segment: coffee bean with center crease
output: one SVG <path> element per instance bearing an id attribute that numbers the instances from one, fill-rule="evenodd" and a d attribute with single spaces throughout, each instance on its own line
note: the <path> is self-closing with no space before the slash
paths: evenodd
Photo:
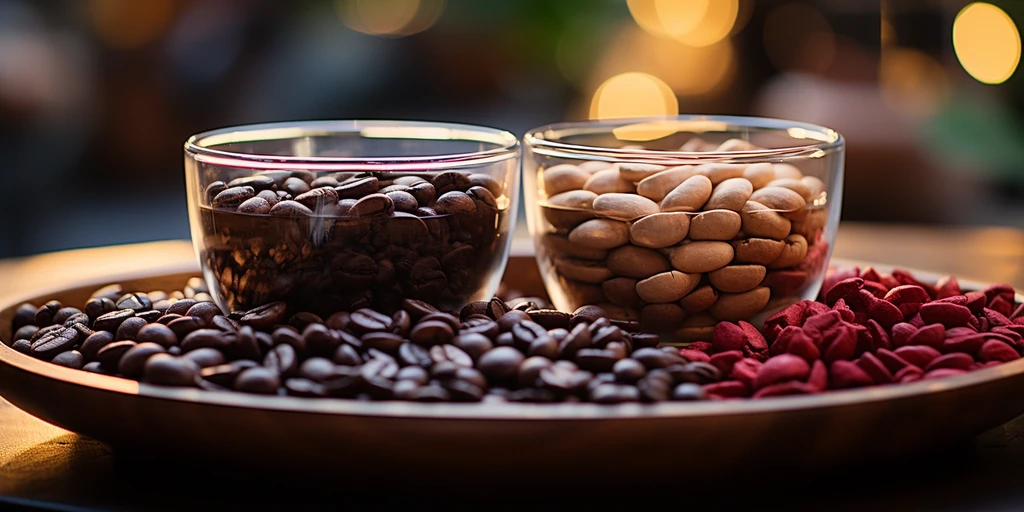
<path id="1" fill-rule="evenodd" d="M 120 341 L 115 341 L 105 346 L 97 352 L 96 359 L 100 364 L 103 369 L 110 372 L 114 372 L 118 370 L 119 363 L 124 354 L 137 345 L 135 341 L 129 340 L 122 340 Z"/>
<path id="2" fill-rule="evenodd" d="M 454 191 L 445 193 L 438 197 L 433 207 L 439 214 L 468 214 L 476 211 L 476 205 L 473 199 L 465 193 L 457 191 Z"/>
<path id="3" fill-rule="evenodd" d="M 344 342 L 343 344 L 339 345 L 333 354 L 332 359 L 335 364 L 346 366 L 359 366 L 363 361 L 356 349 L 352 346 Z"/>
<path id="4" fill-rule="evenodd" d="M 475 315 L 486 315 L 490 307 L 489 301 L 474 301 L 464 306 L 460 312 L 460 319 L 464 321 L 470 316 Z"/>
<path id="5" fill-rule="evenodd" d="M 255 189 L 250 186 L 242 186 L 228 188 L 216 194 L 212 201 L 213 208 L 235 208 L 245 201 L 255 196 Z"/>
<path id="6" fill-rule="evenodd" d="M 60 323 L 66 327 L 73 327 L 77 324 L 86 327 L 88 327 L 90 323 L 90 319 L 88 315 L 82 312 L 77 312 L 66 319 Z"/>
<path id="7" fill-rule="evenodd" d="M 355 333 L 360 334 L 364 334 L 372 332 L 385 332 L 391 329 L 392 321 L 392 317 L 373 310 L 364 308 L 353 312 L 350 317 L 349 328 Z"/>
<path id="8" fill-rule="evenodd" d="M 452 339 L 452 344 L 466 352 L 470 357 L 476 360 L 484 353 L 492 349 L 495 346 L 489 337 L 478 333 L 470 333 L 460 334 Z"/>
<path id="9" fill-rule="evenodd" d="M 149 358 L 157 354 L 166 353 L 166 348 L 156 343 L 148 342 L 143 342 L 137 344 L 126 351 L 120 359 L 117 368 L 119 373 L 128 378 L 140 378 L 143 376 L 145 365 Z"/>
<path id="10" fill-rule="evenodd" d="M 78 340 L 79 332 L 73 328 L 60 326 L 55 329 L 49 331 L 45 334 L 41 336 L 31 344 L 30 355 L 42 360 L 49 361 L 55 356 L 60 353 L 71 349 Z"/>
<path id="11" fill-rule="evenodd" d="M 237 178 L 230 181 L 227 185 L 229 188 L 238 187 L 251 187 L 257 191 L 267 190 L 275 185 L 274 179 L 268 176 L 262 175 L 252 175 Z"/>
<path id="12" fill-rule="evenodd" d="M 263 366 L 274 370 L 279 374 L 286 377 L 294 375 L 298 370 L 298 358 L 293 348 L 288 345 L 278 345 L 268 352 L 263 361 Z"/>
<path id="13" fill-rule="evenodd" d="M 209 322 L 209 326 L 226 332 L 237 332 L 242 326 L 240 323 L 225 316 L 219 314 L 212 317 L 211 321 Z"/>
<path id="14" fill-rule="evenodd" d="M 148 382 L 156 385 L 175 386 L 193 386 L 200 369 L 195 362 L 185 359 L 164 354 L 157 354 L 152 356 L 146 361 L 144 369 L 144 379 Z"/>
<path id="15" fill-rule="evenodd" d="M 82 312 L 76 308 L 72 307 L 62 307 L 53 315 L 52 322 L 54 324 L 64 324 L 68 319 L 77 314 Z"/>
<path id="16" fill-rule="evenodd" d="M 156 322 L 164 314 L 157 310 L 147 310 L 149 311 L 137 312 L 136 317 L 141 319 L 149 323 Z"/>
<path id="17" fill-rule="evenodd" d="M 58 301 L 50 301 L 39 307 L 35 314 L 34 321 L 37 326 L 44 327 L 53 324 L 53 316 L 62 308 L 62 304 Z"/>
<path id="18" fill-rule="evenodd" d="M 94 360 L 98 351 L 114 341 L 114 334 L 108 331 L 97 331 L 85 339 L 81 345 L 80 351 L 87 362 Z"/>
<path id="19" fill-rule="evenodd" d="M 266 329 L 278 324 L 283 323 L 285 318 L 287 307 L 284 302 L 273 302 L 247 311 L 244 316 L 240 319 L 240 323 L 248 325 L 256 329 Z"/>
<path id="20" fill-rule="evenodd" d="M 378 192 L 379 188 L 379 180 L 374 177 L 365 177 L 347 181 L 337 186 L 334 189 L 339 199 L 358 199 L 374 193 Z"/>
<path id="21" fill-rule="evenodd" d="M 78 350 L 72 350 L 71 351 L 63 352 L 55 356 L 51 361 L 54 364 L 74 369 L 82 369 L 84 365 L 84 357 Z"/>
<path id="22" fill-rule="evenodd" d="M 492 209 L 497 209 L 498 205 L 494 195 L 487 189 L 483 187 L 476 186 L 469 188 L 465 193 L 474 200 L 474 201 Z"/>
<path id="23" fill-rule="evenodd" d="M 104 314 L 117 310 L 114 300 L 103 297 L 101 298 L 91 298 L 85 305 L 85 313 L 93 320 Z"/>
<path id="24" fill-rule="evenodd" d="M 395 203 L 389 196 L 382 194 L 371 194 L 358 199 L 348 212 L 350 216 L 357 217 L 368 217 L 376 215 L 389 215 L 395 212 Z"/>
<path id="25" fill-rule="evenodd" d="M 462 334 L 481 334 L 490 338 L 499 334 L 499 328 L 497 323 L 486 316 L 480 315 L 474 315 L 461 324 L 459 332 Z"/>
<path id="26" fill-rule="evenodd" d="M 370 332 L 360 337 L 364 347 L 369 348 L 373 348 L 389 354 L 397 354 L 400 346 L 406 341 L 403 337 L 393 333 L 387 332 Z"/>
<path id="27" fill-rule="evenodd" d="M 568 359 L 574 357 L 578 351 L 592 346 L 592 335 L 586 323 L 580 323 L 575 326 L 563 340 L 559 342 L 558 353 L 558 357 L 562 359 Z"/>
<path id="28" fill-rule="evenodd" d="M 529 311 L 528 314 L 531 320 L 536 323 L 547 329 L 565 328 L 569 329 L 571 316 L 569 314 L 552 309 L 536 309 L 538 310 Z"/>
<path id="29" fill-rule="evenodd" d="M 531 321 L 529 314 L 523 311 L 517 310 L 512 310 L 503 314 L 501 317 L 496 320 L 500 332 L 510 332 L 513 326 L 524 321 Z"/>
<path id="30" fill-rule="evenodd" d="M 398 354 L 398 359 L 404 366 L 418 366 L 426 368 L 434 364 L 431 354 L 427 349 L 419 345 L 412 343 L 404 343 L 399 347 Z"/>
<path id="31" fill-rule="evenodd" d="M 288 320 L 288 324 L 301 331 L 309 325 L 314 323 L 321 324 L 323 323 L 323 319 L 317 315 L 309 312 L 299 312 L 294 315 Z"/>
<path id="32" fill-rule="evenodd" d="M 168 326 L 179 340 L 184 339 L 188 334 L 204 327 L 204 320 L 199 318 L 190 316 L 185 316 L 171 321 L 166 325 Z"/>
<path id="33" fill-rule="evenodd" d="M 313 211 L 304 205 L 293 200 L 281 200 L 271 208 L 270 215 L 278 217 L 307 217 L 313 215 Z"/>
<path id="34" fill-rule="evenodd" d="M 222 181 L 215 181 L 206 186 L 204 194 L 206 201 L 212 204 L 214 199 L 218 194 L 222 192 L 228 188 L 226 183 Z"/>
<path id="35" fill-rule="evenodd" d="M 674 364 L 665 368 L 677 383 L 684 383 L 707 384 L 719 381 L 721 378 L 721 371 L 712 364 L 698 361 L 681 364 Z"/>
<path id="36" fill-rule="evenodd" d="M 185 314 L 188 316 L 199 318 L 204 322 L 204 325 L 209 325 L 214 316 L 222 314 L 221 310 L 213 302 L 197 302 L 196 304 L 189 308 Z"/>
<path id="37" fill-rule="evenodd" d="M 139 331 L 143 326 L 148 325 L 146 321 L 137 317 L 133 317 L 127 319 L 119 325 L 115 334 L 115 341 L 126 340 L 135 340 Z"/>
<path id="38" fill-rule="evenodd" d="M 197 301 L 190 299 L 181 299 L 169 306 L 165 313 L 166 314 L 176 314 L 186 316 L 189 309 L 197 303 Z"/>
<path id="39" fill-rule="evenodd" d="M 436 363 L 440 363 L 444 361 L 449 361 L 459 366 L 468 368 L 473 366 L 473 361 L 471 357 L 459 348 L 453 345 L 446 344 L 432 346 L 429 351 L 431 359 Z"/>
<path id="40" fill-rule="evenodd" d="M 246 369 L 254 367 L 259 365 L 255 361 L 247 360 L 239 360 L 228 363 L 202 368 L 199 372 L 200 377 L 215 384 L 229 388 L 233 387 L 236 376 Z"/>
<path id="41" fill-rule="evenodd" d="M 416 199 L 417 203 L 423 207 L 433 203 L 436 197 L 436 189 L 431 183 L 425 182 L 420 182 L 409 186 L 409 187 L 406 191 Z"/>
<path id="42" fill-rule="evenodd" d="M 611 371 L 615 363 L 618 359 L 612 351 L 604 349 L 590 348 L 578 350 L 575 356 L 575 361 L 580 367 L 593 372 L 606 372 Z"/>
<path id="43" fill-rule="evenodd" d="M 326 206 L 334 206 L 339 200 L 338 194 L 333 188 L 327 187 L 316 188 L 295 197 L 294 200 L 302 204 L 313 211 L 323 211 Z"/>
<path id="44" fill-rule="evenodd" d="M 565 366 L 552 365 L 541 370 L 539 374 L 539 380 L 543 386 L 554 391 L 570 393 L 585 390 L 593 375 L 586 371 L 582 371 Z"/>
<path id="45" fill-rule="evenodd" d="M 407 191 L 393 191 L 385 194 L 393 201 L 396 212 L 397 211 L 411 213 L 415 212 L 419 205 L 415 197 Z"/>
<path id="46" fill-rule="evenodd" d="M 451 191 L 466 191 L 472 184 L 467 174 L 455 171 L 446 171 L 438 174 L 431 179 L 432 183 L 435 188 L 438 195 L 442 195 Z"/>
<path id="47" fill-rule="evenodd" d="M 631 357 L 641 363 L 649 370 L 657 368 L 664 368 L 673 364 L 678 364 L 686 362 L 677 354 L 673 354 L 653 348 L 642 348 L 633 352 Z"/>
<path id="48" fill-rule="evenodd" d="M 513 346 L 522 351 L 528 351 L 532 343 L 539 339 L 546 339 L 550 337 L 546 329 L 539 325 L 531 321 L 524 321 L 513 326 L 511 330 L 513 337 Z"/>
<path id="49" fill-rule="evenodd" d="M 448 323 L 438 320 L 428 320 L 420 322 L 413 327 L 410 332 L 410 339 L 415 343 L 422 346 L 429 347 L 448 343 L 453 339 L 455 330 Z"/>

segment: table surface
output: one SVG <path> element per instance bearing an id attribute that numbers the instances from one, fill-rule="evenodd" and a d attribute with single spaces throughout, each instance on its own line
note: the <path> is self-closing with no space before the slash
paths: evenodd
<path id="1" fill-rule="evenodd" d="M 190 506 L 207 507 L 228 506 L 250 509 L 273 508 L 300 502 L 317 509 L 345 505 L 389 506 L 439 500 L 452 503 L 456 496 L 420 493 L 389 493 L 345 488 L 343 484 L 323 492 L 297 491 L 219 478 L 214 486 L 202 478 L 187 485 L 174 485 L 174 480 L 187 481 L 184 476 L 155 466 L 141 476 L 134 466 L 126 468 L 98 443 L 43 422 L 19 410 L 0 398 L 0 511 L 12 508 L 67 510 L 175 510 Z M 979 437 L 951 446 L 938 447 L 934 453 L 912 459 L 886 462 L 875 467 L 847 468 L 824 475 L 799 477 L 797 482 L 781 477 L 778 492 L 759 484 L 762 473 L 749 474 L 737 467 L 737 482 L 692 495 L 722 505 L 768 501 L 767 506 L 791 509 L 861 509 L 868 507 L 887 509 L 1024 510 L 1024 415 Z M 949 274 L 984 282 L 1005 282 L 1024 290 L 1024 232 L 1003 228 L 958 228 L 844 223 L 839 230 L 834 256 Z M 157 268 L 171 272 L 195 270 L 195 256 L 189 243 L 182 240 L 68 251 L 12 260 L 0 260 L 0 300 L 60 287 L 69 281 L 147 273 Z M 653 493 L 647 499 L 633 489 L 602 488 L 598 491 L 549 497 L 606 505 L 611 501 L 637 505 L 648 499 L 661 501 L 681 496 Z M 486 502 L 499 508 L 535 503 L 536 495 L 525 494 Z M 517 236 L 513 246 L 513 254 L 530 254 L 529 238 Z"/>

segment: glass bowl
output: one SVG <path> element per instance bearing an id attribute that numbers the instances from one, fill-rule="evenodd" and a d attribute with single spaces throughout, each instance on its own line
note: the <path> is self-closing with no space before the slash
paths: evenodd
<path id="1" fill-rule="evenodd" d="M 745 320 L 760 325 L 768 314 L 798 300 L 813 298 L 818 293 L 832 248 L 841 209 L 844 157 L 844 138 L 829 128 L 785 120 L 722 116 L 683 116 L 667 118 L 623 119 L 555 124 L 533 129 L 525 136 L 524 176 L 528 223 L 547 290 L 556 308 L 571 311 L 585 304 L 600 304 L 614 319 L 639 321 L 643 329 L 659 333 L 667 341 L 707 340 L 716 322 Z"/>
<path id="2" fill-rule="evenodd" d="M 185 144 L 185 172 L 192 239 L 211 297 L 225 311 L 244 311 L 272 302 L 285 302 L 290 312 L 308 311 L 321 315 L 367 307 L 393 311 L 406 299 L 418 299 L 444 310 L 458 309 L 469 302 L 494 295 L 507 261 L 518 202 L 519 142 L 510 132 L 467 125 L 403 121 L 304 121 L 224 128 L 191 136 Z"/>

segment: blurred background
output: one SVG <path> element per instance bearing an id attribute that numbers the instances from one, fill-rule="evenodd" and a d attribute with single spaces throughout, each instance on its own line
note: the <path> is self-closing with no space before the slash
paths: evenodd
<path id="1" fill-rule="evenodd" d="M 0 151 L 5 186 L 0 204 L 0 258 L 88 246 L 188 237 L 181 146 L 191 133 L 235 124 L 284 120 L 365 118 L 443 120 L 502 127 L 521 135 L 529 128 L 555 121 L 617 116 L 686 113 L 764 115 L 824 124 L 846 135 L 848 143 L 844 220 L 1024 227 L 1024 90 L 1016 70 L 1022 49 L 1018 25 L 1024 18 L 1024 1 L 904 0 L 302 0 L 286 2 L 256 0 L 0 0 Z M 634 92 L 659 91 L 661 102 Z"/>

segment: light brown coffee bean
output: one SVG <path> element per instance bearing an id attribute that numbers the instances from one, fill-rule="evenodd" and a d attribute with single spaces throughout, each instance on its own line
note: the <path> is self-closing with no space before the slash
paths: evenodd
<path id="1" fill-rule="evenodd" d="M 621 193 L 609 193 L 599 195 L 593 202 L 593 208 L 596 213 L 605 217 L 622 220 L 631 220 L 659 212 L 659 207 L 657 203 L 640 195 Z"/>
<path id="2" fill-rule="evenodd" d="M 634 193 L 636 189 L 635 185 L 631 182 L 622 178 L 617 168 L 611 168 L 599 171 L 591 175 L 583 187 L 584 189 L 598 194 L 613 193 Z"/>
<path id="3" fill-rule="evenodd" d="M 758 202 L 749 199 L 741 212 L 741 226 L 744 233 L 748 236 L 781 240 L 790 234 L 791 225 L 790 221 L 777 212 Z"/>
<path id="4" fill-rule="evenodd" d="M 785 247 L 779 257 L 767 266 L 770 269 L 777 269 L 795 266 L 800 264 L 806 256 L 808 248 L 807 240 L 801 235 L 797 234 L 792 234 L 785 238 Z"/>
<path id="5" fill-rule="evenodd" d="M 697 174 L 707 176 L 714 186 L 728 179 L 737 178 L 742 177 L 746 164 L 741 164 L 708 163 L 700 165 L 695 169 Z"/>
<path id="6" fill-rule="evenodd" d="M 571 190 L 581 189 L 590 177 L 590 173 L 580 170 L 577 166 L 569 164 L 559 164 L 551 167 L 542 171 L 544 191 L 549 197 Z"/>
<path id="7" fill-rule="evenodd" d="M 542 236 L 541 244 L 545 249 L 558 255 L 562 255 L 577 258 L 593 260 L 604 260 L 607 256 L 608 250 L 586 248 L 570 241 L 567 237 L 550 233 Z"/>
<path id="8" fill-rule="evenodd" d="M 710 282 L 715 288 L 722 292 L 731 293 L 738 293 L 751 290 L 759 285 L 763 280 L 766 274 L 766 268 L 761 265 L 729 265 L 711 272 L 708 275 Z"/>
<path id="9" fill-rule="evenodd" d="M 696 288 L 679 301 L 679 305 L 688 313 L 693 314 L 707 311 L 718 299 L 719 295 L 717 290 L 709 285 L 704 285 Z"/>
<path id="10" fill-rule="evenodd" d="M 731 240 L 739 233 L 742 223 L 740 214 L 730 210 L 714 210 L 700 213 L 693 217 L 690 223 L 689 236 L 690 240 L 713 240 L 726 241 Z"/>
<path id="11" fill-rule="evenodd" d="M 609 301 L 619 306 L 634 309 L 640 309 L 644 304 L 641 298 L 636 292 L 637 279 L 622 277 L 618 277 L 605 281 L 601 286 L 602 291 Z"/>
<path id="12" fill-rule="evenodd" d="M 667 169 L 667 167 L 659 165 L 638 163 L 620 163 L 617 167 L 622 178 L 628 181 L 634 182 L 638 182 L 642 180 Z"/>
<path id="13" fill-rule="evenodd" d="M 737 240 L 732 242 L 735 253 L 735 262 L 740 263 L 747 263 L 763 265 L 767 265 L 776 260 L 781 254 L 786 245 L 784 241 L 766 238 L 751 238 L 743 240 Z"/>
<path id="14" fill-rule="evenodd" d="M 740 211 L 752 193 L 754 188 L 750 181 L 741 177 L 727 179 L 715 186 L 711 195 L 704 207 L 705 210 L 722 209 L 736 211 Z"/>
<path id="15" fill-rule="evenodd" d="M 670 256 L 670 262 L 675 269 L 687 273 L 701 273 L 713 271 L 726 265 L 733 259 L 734 252 L 732 247 L 729 243 L 716 241 L 699 241 L 684 244 L 673 249 Z"/>
<path id="16" fill-rule="evenodd" d="M 597 195 L 592 192 L 583 190 L 572 190 L 551 196 L 546 202 L 553 207 L 541 208 L 545 217 L 555 228 L 571 228 L 587 220 L 595 218 L 595 214 L 592 210 L 593 202 Z"/>
<path id="17" fill-rule="evenodd" d="M 759 163 L 749 165 L 745 168 L 742 177 L 750 181 L 754 189 L 763 188 L 766 184 L 775 179 L 775 173 L 773 165 L 769 163 Z"/>
<path id="18" fill-rule="evenodd" d="M 763 204 L 770 209 L 786 212 L 796 211 L 804 206 L 806 202 L 800 194 L 790 189 L 777 186 L 767 186 L 752 193 L 750 200 Z"/>
<path id="19" fill-rule="evenodd" d="M 642 328 L 646 331 L 665 331 L 674 329 L 680 325 L 687 315 L 685 311 L 678 305 L 674 303 L 647 304 L 640 311 L 640 321 Z"/>
<path id="20" fill-rule="evenodd" d="M 693 137 L 685 142 L 679 149 L 680 151 L 689 152 L 703 152 L 714 151 L 718 146 L 717 144 L 709 142 L 699 137 Z"/>
<path id="21" fill-rule="evenodd" d="M 747 320 L 763 310 L 767 305 L 770 298 L 770 290 L 766 287 L 759 287 L 749 291 L 740 293 L 721 293 L 719 299 L 708 311 L 715 318 L 721 321 L 730 321 Z"/>
<path id="22" fill-rule="evenodd" d="M 810 200 L 811 196 L 810 190 L 802 179 L 786 178 L 779 178 L 768 183 L 765 188 L 774 187 L 780 187 L 789 189 L 800 195 L 805 201 L 805 203 Z"/>
<path id="23" fill-rule="evenodd" d="M 590 174 L 592 174 L 602 170 L 605 170 L 613 167 L 614 164 L 607 162 L 595 160 L 591 160 L 589 161 L 585 161 L 578 164 L 578 168 Z"/>
<path id="24" fill-rule="evenodd" d="M 649 177 L 637 184 L 637 193 L 654 201 L 661 202 L 666 196 L 669 193 L 685 181 L 696 174 L 696 167 L 691 165 L 685 165 L 671 168 Z"/>
<path id="25" fill-rule="evenodd" d="M 603 282 L 613 277 L 613 273 L 601 262 L 570 258 L 555 259 L 554 264 L 557 272 L 567 279 L 585 283 L 598 284 Z"/>
<path id="26" fill-rule="evenodd" d="M 660 273 L 639 281 L 636 286 L 637 294 L 647 303 L 662 303 L 679 301 L 695 288 L 700 281 L 700 275 L 684 273 L 675 270 Z"/>
<path id="27" fill-rule="evenodd" d="M 610 251 L 606 262 L 607 266 L 616 276 L 638 278 L 645 278 L 654 274 L 670 270 L 671 266 L 668 260 L 658 251 L 627 244 Z"/>
<path id="28" fill-rule="evenodd" d="M 808 204 L 812 204 L 824 194 L 826 189 L 824 182 L 818 178 L 813 176 L 805 176 L 800 180 L 807 188 L 809 192 L 809 196 L 806 197 Z"/>
<path id="29" fill-rule="evenodd" d="M 707 176 L 701 175 L 695 175 L 686 180 L 666 195 L 661 204 L 662 211 L 674 211 L 691 212 L 700 210 L 710 196 L 713 188 L 711 180 Z"/>
<path id="30" fill-rule="evenodd" d="M 775 179 L 782 179 L 786 178 L 801 179 L 803 175 L 799 168 L 794 165 L 786 163 L 778 163 L 773 165 L 775 177 Z"/>
<path id="31" fill-rule="evenodd" d="M 629 243 L 629 229 L 626 223 L 608 219 L 592 219 L 581 224 L 572 230 L 569 235 L 569 241 L 589 249 L 611 249 Z"/>
<path id="32" fill-rule="evenodd" d="M 750 151 L 759 150 L 764 148 L 757 146 L 746 140 L 736 138 L 732 138 L 727 140 L 716 148 L 716 152 Z"/>
<path id="33" fill-rule="evenodd" d="M 658 213 L 644 217 L 632 223 L 629 229 L 630 241 L 636 245 L 651 248 L 665 248 L 681 242 L 687 235 L 690 224 L 690 215 L 681 212 L 673 213 Z"/>
<path id="34" fill-rule="evenodd" d="M 824 227 L 827 221 L 828 215 L 827 209 L 822 208 L 807 209 L 807 215 L 802 219 L 792 221 L 792 233 L 799 234 L 805 237 L 808 241 L 809 245 L 813 245 L 814 241 L 818 239 L 818 234 Z"/>

